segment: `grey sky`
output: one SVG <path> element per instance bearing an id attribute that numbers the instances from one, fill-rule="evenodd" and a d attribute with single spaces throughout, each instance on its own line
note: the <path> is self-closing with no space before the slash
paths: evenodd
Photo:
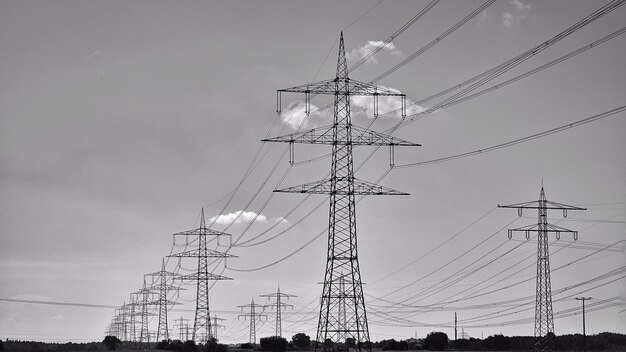
<path id="1" fill-rule="evenodd" d="M 294 131 L 275 115 L 275 90 L 334 77 L 339 31 L 344 30 L 347 52 L 356 54 L 370 42 L 384 40 L 428 4 L 424 1 L 384 1 L 359 19 L 377 1 L 217 1 L 195 2 L 147 1 L 0 1 L 0 283 L 0 298 L 119 305 L 141 286 L 143 274 L 158 270 L 163 257 L 184 247 L 173 246 L 171 234 L 197 227 L 201 206 L 209 217 L 245 210 L 264 214 L 266 222 L 233 224 L 227 230 L 244 243 L 270 227 L 303 199 L 302 195 L 270 193 L 288 169 L 282 188 L 323 178 L 330 168 L 329 159 L 289 167 L 287 159 L 279 160 L 285 145 L 260 143 L 264 138 Z M 358 204 L 359 253 L 372 340 L 422 336 L 436 329 L 452 334 L 450 329 L 419 326 L 398 328 L 381 313 L 387 311 L 378 299 L 428 274 L 517 219 L 515 210 L 493 209 L 497 205 L 538 199 L 542 179 L 549 200 L 590 208 L 561 222 L 560 214 L 549 214 L 552 222 L 580 231 L 579 239 L 586 249 L 551 247 L 553 270 L 593 252 L 589 243 L 608 245 L 624 239 L 626 114 L 622 113 L 554 135 L 482 155 L 437 164 L 392 170 L 380 184 L 411 193 L 408 197 L 369 197 Z M 624 105 L 626 78 L 626 38 L 620 36 L 589 51 L 514 84 L 428 116 L 397 131 L 396 136 L 424 145 L 418 148 L 396 150 L 396 164 L 412 163 L 479 149 L 554 128 Z M 608 1 L 500 1 L 435 47 L 378 83 L 404 92 L 413 102 L 459 83 L 541 43 L 589 14 Z M 224 342 L 247 341 L 247 322 L 236 319 L 236 307 L 280 288 L 295 295 L 295 312 L 282 324 L 286 337 L 300 331 L 315 336 L 317 300 L 323 278 L 326 242 L 324 235 L 288 259 L 259 271 L 224 271 L 235 280 L 218 283 L 211 292 L 211 306 L 228 321 L 219 333 Z M 101 339 L 114 310 L 0 302 L 0 338 L 88 341 Z M 280 237 L 256 247 L 233 247 L 229 267 L 240 270 L 259 268 L 283 258 L 308 242 L 327 226 L 327 198 L 312 196 L 289 217 L 257 241 L 267 239 L 292 225 L 323 201 L 318 210 Z M 394 41 L 394 49 L 384 50 L 349 76 L 367 82 L 431 41 L 479 5 L 483 1 L 443 1 Z M 528 71 L 623 27 L 626 8 L 621 8 L 590 24 L 487 86 Z M 535 244 L 531 240 L 502 259 L 434 297 L 424 298 L 416 304 L 427 305 L 477 284 L 485 286 L 501 279 L 489 277 L 528 256 L 517 268 L 531 267 L 492 287 L 496 288 L 533 277 Z M 459 261 L 384 299 L 398 302 L 428 288 L 483 256 L 485 262 L 520 244 L 501 231 Z M 553 272 L 553 291 L 583 282 L 625 265 L 623 252 L 607 251 Z M 556 300 L 578 292 L 601 300 L 624 295 L 626 288 L 618 282 L 590 290 L 592 283 L 554 296 L 555 313 L 581 305 L 572 298 Z M 530 304 L 522 312 L 493 321 L 480 321 L 495 326 L 464 329 L 472 336 L 503 334 L 533 335 L 532 323 L 500 327 L 496 323 L 531 317 L 535 314 Z M 587 332 L 626 331 L 622 301 L 618 306 L 589 313 Z M 514 288 L 454 305 L 459 307 L 535 295 L 533 279 Z M 388 170 L 387 149 L 381 149 L 356 173 L 359 178 L 374 182 Z M 393 275 L 384 277 L 420 257 L 488 212 L 486 217 L 449 244 Z M 453 310 L 407 317 L 420 323 L 447 324 L 453 319 Z M 579 315 L 555 319 L 556 334 L 581 332 Z M 297 145 L 296 162 L 328 154 L 329 147 Z M 260 147 L 263 156 L 225 210 L 225 198 L 239 183 Z M 397 123 L 397 118 L 378 119 L 372 128 L 381 132 Z M 459 310 L 460 320 L 488 314 L 493 310 Z M 507 227 L 518 227 L 536 221 L 536 214 L 527 214 Z M 272 319 L 259 326 L 258 337 L 273 334 Z M 353 123 L 366 127 L 372 117 L 354 113 Z M 359 165 L 372 149 L 360 148 L 355 155 Z M 329 117 L 313 115 L 309 124 L 326 124 Z M 302 97 L 283 95 L 284 108 Z M 191 312 L 171 312 L 170 318 L 193 317 Z M 181 294 L 181 302 L 194 299 L 191 290 Z M 319 98 L 312 103 L 322 107 L 331 101 Z M 263 182 L 277 163 L 278 167 L 263 187 Z"/>

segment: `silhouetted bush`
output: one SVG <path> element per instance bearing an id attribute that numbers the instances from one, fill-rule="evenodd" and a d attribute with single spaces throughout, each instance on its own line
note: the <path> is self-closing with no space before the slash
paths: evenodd
<path id="1" fill-rule="evenodd" d="M 287 351 L 287 339 L 277 336 L 273 336 L 260 339 L 260 346 L 262 351 L 283 352 Z"/>
<path id="2" fill-rule="evenodd" d="M 121 341 L 116 336 L 112 336 L 108 335 L 110 336 L 106 336 L 103 341 L 103 345 L 109 350 L 116 350 L 119 345 L 121 345 Z"/>
<path id="3" fill-rule="evenodd" d="M 444 350 L 448 345 L 449 342 L 447 334 L 440 332 L 432 332 L 427 335 L 425 341 L 425 348 L 429 350 L 440 351 Z"/>

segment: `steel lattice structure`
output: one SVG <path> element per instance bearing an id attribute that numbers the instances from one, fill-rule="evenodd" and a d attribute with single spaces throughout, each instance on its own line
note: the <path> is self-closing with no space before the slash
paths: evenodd
<path id="1" fill-rule="evenodd" d="M 218 318 L 215 314 L 212 319 L 213 337 L 216 340 L 218 340 L 218 328 L 225 328 L 223 327 L 225 326 L 218 323 L 227 320 L 223 318 Z"/>
<path id="2" fill-rule="evenodd" d="M 132 311 L 131 315 L 132 323 L 132 338 L 133 342 L 136 342 L 135 320 L 134 316 L 138 315 L 141 317 L 140 324 L 139 341 L 140 345 L 147 343 L 149 344 L 150 340 L 148 322 L 148 318 L 154 314 L 148 311 L 148 306 L 157 304 L 158 302 L 153 300 L 151 296 L 156 293 L 151 288 L 147 286 L 146 281 L 144 276 L 143 284 L 141 289 L 131 294 L 131 302 L 134 294 L 137 298 L 132 305 Z M 134 308 L 136 306 L 141 306 L 140 311 L 137 313 Z"/>
<path id="3" fill-rule="evenodd" d="M 237 306 L 243 311 L 244 308 L 250 308 L 250 314 L 243 314 L 238 316 L 238 318 L 250 318 L 250 325 L 249 330 L 250 328 L 249 343 L 252 344 L 256 344 L 256 321 L 257 317 L 267 317 L 265 314 L 257 312 L 256 308 L 259 307 L 263 309 L 266 307 L 262 305 L 255 304 L 254 299 L 252 299 L 250 304 Z"/>
<path id="4" fill-rule="evenodd" d="M 527 240 L 532 232 L 537 233 L 537 239 L 538 243 L 537 250 L 536 296 L 534 338 L 535 336 L 535 351 L 552 351 L 555 349 L 554 340 L 554 325 L 552 304 L 548 238 L 548 233 L 552 232 L 556 234 L 556 240 L 560 239 L 560 233 L 569 233 L 573 234 L 574 241 L 578 239 L 578 232 L 547 223 L 547 213 L 548 209 L 555 210 L 562 210 L 565 218 L 568 210 L 585 210 L 587 209 L 554 202 L 546 200 L 544 189 L 542 185 L 539 200 L 502 206 L 498 205 L 498 207 L 505 208 L 518 208 L 518 216 L 522 216 L 523 209 L 538 209 L 538 223 L 515 229 L 509 229 L 507 237 L 512 238 L 513 232 L 524 232 Z"/>
<path id="5" fill-rule="evenodd" d="M 158 314 L 159 318 L 156 339 L 157 342 L 164 340 L 169 340 L 168 317 L 167 318 L 168 305 L 172 305 L 181 304 L 168 300 L 167 298 L 169 290 L 181 290 L 182 288 L 167 284 L 168 277 L 174 279 L 179 276 L 175 273 L 166 271 L 165 266 L 165 261 L 163 258 L 161 270 L 153 273 L 147 274 L 144 276 L 152 276 L 154 285 L 154 278 L 158 278 L 158 284 L 150 288 L 157 290 L 159 294 L 158 303 Z"/>
<path id="6" fill-rule="evenodd" d="M 346 61 L 343 34 L 341 32 L 336 73 L 336 77 L 330 80 L 298 86 L 277 91 L 277 112 L 281 112 L 281 93 L 286 92 L 305 94 L 305 113 L 310 113 L 310 95 L 334 95 L 334 108 L 333 125 L 264 140 L 268 142 L 286 142 L 290 144 L 290 162 L 293 162 L 293 143 L 322 144 L 330 144 L 332 148 L 331 178 L 300 186 L 274 191 L 278 192 L 330 194 L 329 224 L 327 258 L 318 325 L 316 350 L 321 349 L 325 351 L 335 348 L 364 349 L 371 350 L 370 340 L 357 251 L 355 195 L 403 195 L 407 194 L 354 178 L 353 163 L 353 145 L 390 146 L 392 158 L 394 146 L 420 146 L 385 134 L 353 126 L 350 111 L 350 96 L 372 96 L 374 101 L 374 115 L 378 114 L 378 96 L 400 97 L 402 105 L 402 115 L 406 116 L 406 96 L 396 91 L 353 80 L 348 77 L 348 69 Z M 332 343 L 341 343 L 333 348 Z M 343 285 L 349 286 L 344 290 Z"/>
<path id="7" fill-rule="evenodd" d="M 282 337 L 282 310 L 287 307 L 293 307 L 293 305 L 286 304 L 282 302 L 282 298 L 286 298 L 288 299 L 292 297 L 297 297 L 297 296 L 289 294 L 284 293 L 280 291 L 280 287 L 278 287 L 277 292 L 269 294 L 260 295 L 260 297 L 274 298 L 277 301 L 271 306 L 276 308 L 275 336 Z"/>
<path id="8" fill-rule="evenodd" d="M 199 248 L 171 255 L 168 257 L 189 258 L 197 258 L 197 272 L 189 275 L 179 275 L 177 279 L 185 281 L 195 281 L 197 290 L 195 315 L 192 336 L 193 341 L 205 343 L 213 337 L 213 332 L 211 328 L 211 320 L 209 302 L 209 281 L 224 280 L 233 280 L 230 278 L 212 273 L 208 271 L 209 258 L 220 258 L 225 260 L 236 256 L 230 254 L 208 249 L 207 244 L 207 236 L 230 236 L 229 234 L 213 230 L 206 227 L 204 209 L 202 209 L 200 227 L 196 229 L 191 230 L 174 234 L 174 236 L 197 236 L 198 244 Z"/>

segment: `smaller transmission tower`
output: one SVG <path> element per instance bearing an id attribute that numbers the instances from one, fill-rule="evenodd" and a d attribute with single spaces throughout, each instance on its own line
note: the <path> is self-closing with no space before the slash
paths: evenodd
<path id="1" fill-rule="evenodd" d="M 159 321 L 156 338 L 156 341 L 168 340 L 169 336 L 168 321 L 167 317 L 168 305 L 180 304 L 167 299 L 168 290 L 178 290 L 182 288 L 167 284 L 168 278 L 174 279 L 178 277 L 176 273 L 165 271 L 165 259 L 162 259 L 162 266 L 160 271 L 148 274 L 145 276 L 151 276 L 154 284 L 155 278 L 158 279 L 158 285 L 154 285 L 150 288 L 159 291 L 158 305 L 159 309 L 158 311 Z"/>
<path id="2" fill-rule="evenodd" d="M 138 310 L 136 309 L 139 305 L 137 295 L 136 293 L 130 293 L 130 302 L 126 306 L 126 311 L 129 327 L 125 333 L 126 338 L 127 337 L 126 341 L 128 341 L 127 345 L 135 344 L 137 340 L 136 329 L 136 323 L 137 319 L 136 318 L 138 314 Z"/>
<path id="3" fill-rule="evenodd" d="M 254 300 L 253 298 L 250 304 L 238 306 L 243 311 L 245 307 L 250 310 L 249 314 L 242 314 L 237 317 L 240 318 L 250 318 L 250 335 L 249 342 L 252 344 L 256 344 L 256 323 L 257 317 L 268 317 L 262 313 L 258 313 L 256 308 L 264 309 L 266 307 L 262 305 L 255 304 Z"/>
<path id="4" fill-rule="evenodd" d="M 222 318 L 218 318 L 215 314 L 212 319 L 213 335 L 213 339 L 214 337 L 215 341 L 218 341 L 218 333 L 217 335 L 218 328 L 225 328 L 225 326 L 219 323 L 224 321 L 227 319 Z"/>
<path id="5" fill-rule="evenodd" d="M 171 255 L 168 257 L 189 258 L 197 258 L 197 272 L 193 274 L 178 276 L 178 279 L 185 281 L 192 281 L 196 282 L 196 306 L 194 323 L 192 335 L 192 339 L 197 342 L 206 342 L 210 340 L 212 335 L 210 310 L 209 303 L 209 281 L 224 280 L 232 280 L 231 278 L 219 275 L 209 272 L 208 267 L 210 258 L 219 258 L 225 260 L 236 256 L 230 254 L 208 249 L 207 244 L 207 237 L 216 237 L 219 242 L 219 237 L 231 235 L 221 232 L 212 230 L 206 227 L 204 211 L 202 207 L 200 227 L 192 230 L 174 234 L 174 236 L 193 236 L 197 237 L 198 245 L 197 249 L 195 249 Z"/>
<path id="6" fill-rule="evenodd" d="M 260 295 L 260 297 L 267 297 L 269 301 L 269 299 L 275 299 L 275 303 L 271 306 L 273 310 L 275 306 L 276 311 L 275 336 L 282 337 L 282 319 L 281 315 L 283 310 L 287 307 L 293 308 L 293 305 L 286 304 L 282 302 L 282 298 L 286 298 L 288 299 L 292 297 L 298 297 L 290 294 L 283 293 L 280 291 L 280 287 L 278 286 L 277 292 L 269 294 Z"/>
<path id="7" fill-rule="evenodd" d="M 148 319 L 150 315 L 156 315 L 148 311 L 149 305 L 153 305 L 158 302 L 153 301 L 151 296 L 156 292 L 147 287 L 146 281 L 144 276 L 142 289 L 134 293 L 142 298 L 139 304 L 141 307 L 140 315 L 141 317 L 141 322 L 140 335 L 139 340 L 140 344 L 149 343 L 150 338 L 149 336 Z"/>
<path id="8" fill-rule="evenodd" d="M 185 341 L 189 340 L 189 319 L 185 319 L 181 316 L 180 318 L 175 320 L 176 324 L 175 323 L 174 328 L 178 328 L 179 334 L 179 340 L 184 342 Z"/>
<path id="9" fill-rule="evenodd" d="M 518 216 L 522 216 L 523 209 L 538 209 L 538 223 L 515 229 L 509 229 L 508 234 L 509 240 L 514 232 L 524 232 L 526 239 L 530 239 L 532 232 L 537 233 L 538 246 L 537 251 L 536 297 L 534 338 L 535 336 L 535 351 L 553 351 L 555 347 L 554 344 L 554 325 L 552 305 L 548 239 L 548 233 L 553 232 L 556 236 L 556 240 L 560 239 L 561 233 L 572 233 L 574 241 L 578 239 L 578 232 L 547 223 L 547 210 L 562 210 L 564 218 L 569 210 L 587 210 L 582 208 L 549 201 L 546 199 L 544 189 L 542 184 L 539 200 L 502 206 L 498 205 L 498 207 L 505 208 L 518 208 Z"/>

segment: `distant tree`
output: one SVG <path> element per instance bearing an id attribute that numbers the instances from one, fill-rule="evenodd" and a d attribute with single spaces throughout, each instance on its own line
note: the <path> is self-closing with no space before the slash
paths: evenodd
<path id="1" fill-rule="evenodd" d="M 483 341 L 483 344 L 487 349 L 496 351 L 507 350 L 509 349 L 509 338 L 506 337 L 501 334 L 497 335 L 489 336 L 489 337 Z"/>
<path id="2" fill-rule="evenodd" d="M 425 348 L 429 350 L 440 351 L 444 350 L 448 346 L 448 342 L 449 343 L 447 334 L 440 332 L 432 332 L 427 335 L 425 342 Z"/>
<path id="3" fill-rule="evenodd" d="M 4 352 L 4 346 L 2 340 L 0 340 L 0 352 Z"/>
<path id="4" fill-rule="evenodd" d="M 196 341 L 190 340 L 186 341 L 182 344 L 181 352 L 196 352 L 198 349 L 195 342 Z"/>
<path id="5" fill-rule="evenodd" d="M 156 349 L 163 350 L 168 350 L 169 346 L 171 342 L 171 340 L 163 340 L 159 342 L 157 342 L 156 347 Z"/>
<path id="6" fill-rule="evenodd" d="M 116 350 L 117 348 L 121 343 L 121 342 L 117 337 L 108 335 L 110 336 L 106 336 L 103 341 L 104 346 L 109 350 Z"/>
<path id="7" fill-rule="evenodd" d="M 303 333 L 298 333 L 292 336 L 292 342 L 294 346 L 298 349 L 309 349 L 311 346 L 311 338 L 307 335 Z"/>
<path id="8" fill-rule="evenodd" d="M 260 339 L 260 346 L 262 351 L 285 352 L 287 348 L 287 339 L 277 336 L 273 336 Z"/>
<path id="9" fill-rule="evenodd" d="M 205 344 L 205 348 L 204 351 L 209 352 L 227 352 L 228 350 L 228 346 L 224 344 L 219 344 L 216 339 L 213 338 Z"/>

